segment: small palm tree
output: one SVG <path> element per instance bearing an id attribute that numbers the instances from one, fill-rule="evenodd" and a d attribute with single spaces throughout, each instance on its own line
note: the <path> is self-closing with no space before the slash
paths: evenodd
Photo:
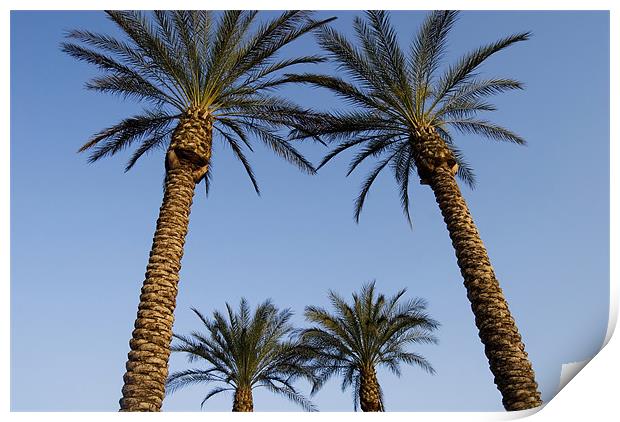
<path id="1" fill-rule="evenodd" d="M 165 149 L 165 189 L 132 335 L 120 405 L 122 411 L 159 411 L 163 399 L 181 261 L 195 187 L 201 181 L 209 191 L 213 143 L 217 141 L 227 145 L 246 171 L 257 193 L 259 189 L 252 169 L 244 153 L 244 148 L 253 151 L 252 143 L 258 140 L 305 172 L 314 173 L 314 168 L 277 130 L 284 127 L 298 127 L 298 120 L 307 117 L 304 109 L 273 93 L 272 89 L 289 81 L 278 73 L 296 64 L 321 62 L 322 58 L 315 55 L 278 58 L 280 49 L 326 22 L 312 20 L 309 12 L 290 11 L 256 26 L 257 11 L 227 11 L 218 16 L 209 11 L 156 11 L 150 16 L 138 11 L 108 11 L 107 16 L 127 35 L 128 41 L 84 30 L 75 30 L 68 33 L 69 42 L 62 44 L 62 50 L 77 59 L 97 66 L 103 73 L 90 81 L 86 88 L 148 103 L 146 110 L 94 135 L 79 151 L 91 151 L 90 163 L 115 154 L 138 143 L 126 166 L 127 171 L 144 155 L 158 149 Z"/>
<path id="2" fill-rule="evenodd" d="M 208 366 L 202 369 L 194 368 L 173 373 L 169 378 L 167 384 L 167 392 L 171 393 L 180 388 L 195 384 L 212 383 L 221 384 L 207 393 L 201 404 L 201 408 L 210 397 L 225 391 L 234 391 L 232 412 L 253 412 L 253 389 L 263 387 L 273 392 L 284 396 L 306 410 L 315 411 L 315 406 L 294 387 L 292 383 L 301 378 L 314 382 L 314 372 L 309 363 L 308 349 L 295 338 L 290 320 L 292 313 L 289 309 L 279 311 L 270 301 L 266 301 L 258 306 L 251 317 L 247 300 L 241 299 L 239 310 L 236 314 L 227 303 L 227 316 L 215 311 L 212 320 L 207 319 L 198 310 L 191 308 L 207 329 L 207 333 L 193 332 L 190 336 L 174 335 L 178 342 L 172 346 L 172 351 L 187 353 L 188 362 L 204 362 Z"/>
<path id="3" fill-rule="evenodd" d="M 437 343 L 436 339 L 431 333 L 440 325 L 426 314 L 426 302 L 421 299 L 400 301 L 407 290 L 402 290 L 390 298 L 386 298 L 382 293 L 375 296 L 375 282 L 363 286 L 360 294 L 353 293 L 353 303 L 349 304 L 335 292 L 329 291 L 329 299 L 336 313 L 331 313 L 321 307 L 309 306 L 304 310 L 306 319 L 316 325 L 302 331 L 302 340 L 309 351 L 313 351 L 316 381 L 313 387 L 313 394 L 332 376 L 337 375 L 342 376 L 342 391 L 352 385 L 354 408 L 357 412 L 358 402 L 362 410 L 366 412 L 384 411 L 383 396 L 376 372 L 376 368 L 383 365 L 400 377 L 400 363 L 416 365 L 432 374 L 435 372 L 430 363 L 423 357 L 405 349 L 411 343 Z"/>
<path id="4" fill-rule="evenodd" d="M 435 11 L 427 17 L 412 44 L 408 57 L 401 50 L 387 13 L 383 11 L 367 11 L 367 20 L 355 18 L 354 27 L 359 46 L 352 44 L 341 34 L 330 28 L 322 28 L 319 37 L 320 43 L 348 79 L 332 76 L 309 74 L 290 76 L 291 81 L 302 82 L 329 89 L 355 106 L 355 110 L 323 116 L 322 120 L 308 120 L 305 130 L 295 133 L 293 137 L 320 136 L 329 141 L 341 141 L 320 163 L 319 168 L 344 151 L 357 147 L 362 147 L 350 163 L 347 175 L 351 174 L 361 163 L 376 158 L 378 161 L 363 183 L 355 205 L 355 220 L 359 221 L 360 213 L 370 188 L 382 170 L 391 168 L 398 186 L 403 211 L 409 221 L 409 190 L 412 176 L 417 173 L 421 184 L 430 186 L 442 213 L 454 247 L 466 290 L 494 380 L 503 397 L 504 407 L 508 410 L 520 410 L 538 406 L 542 404 L 533 370 L 515 322 L 495 275 L 485 248 L 455 178 L 459 176 L 466 184 L 473 187 L 475 180 L 473 172 L 454 143 L 449 129 L 524 145 L 524 140 L 513 132 L 476 116 L 480 113 L 496 109 L 485 98 L 493 94 L 523 88 L 520 82 L 505 78 L 484 79 L 477 76 L 478 67 L 489 57 L 514 44 L 528 39 L 529 33 L 515 34 L 473 51 L 439 74 L 449 32 L 458 16 L 455 11 Z"/>

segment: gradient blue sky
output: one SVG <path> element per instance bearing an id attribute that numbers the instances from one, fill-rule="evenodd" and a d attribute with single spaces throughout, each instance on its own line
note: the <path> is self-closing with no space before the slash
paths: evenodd
<path id="1" fill-rule="evenodd" d="M 128 345 L 162 191 L 163 151 L 150 155 L 126 175 L 122 171 L 127 154 L 89 166 L 75 151 L 93 133 L 141 109 L 138 105 L 83 90 L 83 84 L 95 70 L 62 54 L 58 47 L 64 30 L 78 27 L 107 32 L 116 32 L 101 12 L 11 12 L 11 410 L 116 411 Z M 519 12 L 463 12 L 452 34 L 448 59 L 454 61 L 462 52 L 516 31 L 531 30 L 534 38 L 490 59 L 481 71 L 488 76 L 510 76 L 524 81 L 527 89 L 495 98 L 500 110 L 491 117 L 527 138 L 529 147 L 498 144 L 471 136 L 457 136 L 457 141 L 478 174 L 479 184 L 475 190 L 463 189 L 527 347 L 545 401 L 557 392 L 561 364 L 586 359 L 597 353 L 607 328 L 609 297 L 609 15 L 605 12 Z M 264 195 L 255 197 L 245 174 L 227 150 L 216 148 L 214 155 L 214 183 L 208 200 L 199 187 L 193 206 L 177 304 L 175 331 L 183 334 L 199 326 L 189 307 L 197 307 L 207 313 L 247 296 L 252 305 L 268 297 L 296 312 L 295 322 L 302 326 L 304 305 L 326 305 L 326 291 L 331 288 L 346 296 L 372 278 L 386 294 L 407 286 L 410 295 L 427 298 L 431 315 L 442 323 L 439 346 L 416 346 L 438 370 L 433 377 L 414 367 L 405 369 L 401 380 L 384 371 L 379 372 L 388 411 L 501 410 L 501 403 L 478 338 L 448 235 L 428 186 L 412 186 L 414 230 L 403 219 L 391 173 L 379 177 L 358 226 L 352 220 L 353 200 L 367 166 L 345 179 L 347 156 L 339 158 L 314 177 L 306 176 L 260 147 L 251 157 Z M 351 392 L 342 393 L 334 380 L 314 397 L 321 411 L 352 410 Z M 331 108 L 343 106 L 327 92 L 297 87 L 284 92 L 304 105 Z M 197 410 L 205 390 L 196 387 L 175 393 L 165 400 L 163 411 Z M 425 13 L 396 11 L 391 15 L 405 49 Z M 255 410 L 298 410 L 286 400 L 258 390 L 255 395 Z M 319 12 L 319 16 L 338 15 L 334 26 L 348 34 L 354 12 Z M 208 403 L 205 410 L 230 410 L 231 396 L 221 395 Z M 300 148 L 316 163 L 327 150 L 311 143 Z M 294 47 L 301 54 L 317 49 L 309 36 Z M 186 367 L 183 356 L 172 356 L 171 370 Z"/>

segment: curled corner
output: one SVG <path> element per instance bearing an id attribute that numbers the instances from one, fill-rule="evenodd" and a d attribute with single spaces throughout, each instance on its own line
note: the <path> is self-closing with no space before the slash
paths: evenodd
<path id="1" fill-rule="evenodd" d="M 590 361 L 590 359 L 580 361 L 563 364 L 562 365 L 559 384 L 556 394 L 560 392 Z"/>
<path id="2" fill-rule="evenodd" d="M 563 364 L 562 365 L 559 384 L 556 393 L 557 394 L 587 365 L 596 355 L 589 359 Z M 605 337 L 599 351 L 606 347 L 614 332 L 617 324 L 618 316 L 618 299 L 616 294 L 614 294 L 615 291 L 613 282 L 611 283 L 610 292 L 610 307 L 608 323 Z"/>

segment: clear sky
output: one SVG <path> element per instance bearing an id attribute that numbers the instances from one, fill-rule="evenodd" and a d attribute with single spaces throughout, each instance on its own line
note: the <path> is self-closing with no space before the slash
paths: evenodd
<path id="1" fill-rule="evenodd" d="M 122 173 L 128 153 L 90 166 L 76 151 L 92 133 L 142 109 L 137 104 L 83 90 L 83 83 L 96 72 L 92 67 L 75 61 L 58 50 L 64 29 L 80 28 L 117 33 L 102 12 L 11 12 L 11 409 L 15 411 L 117 411 L 131 329 L 162 195 L 163 151 L 144 158 L 129 174 Z M 491 58 L 482 69 L 483 75 L 512 77 L 524 81 L 526 90 L 497 96 L 498 111 L 490 117 L 527 138 L 528 147 L 500 144 L 470 136 L 455 137 L 480 180 L 476 189 L 462 188 L 533 362 L 544 401 L 556 394 L 561 364 L 590 358 L 598 351 L 607 328 L 609 297 L 609 15 L 605 12 L 463 12 L 452 33 L 447 61 L 454 61 L 461 53 L 514 32 L 532 30 L 533 38 Z M 345 179 L 348 155 L 335 160 L 315 176 L 306 176 L 261 147 L 251 157 L 264 195 L 256 197 L 244 172 L 229 151 L 215 146 L 213 187 L 207 200 L 199 187 L 195 197 L 184 258 L 174 331 L 185 334 L 199 325 L 189 307 L 196 307 L 208 314 L 245 296 L 254 305 L 271 296 L 276 304 L 296 311 L 295 324 L 302 326 L 304 305 L 325 305 L 328 288 L 347 296 L 365 282 L 376 279 L 378 289 L 388 294 L 406 286 L 410 295 L 428 299 L 430 315 L 441 322 L 439 345 L 415 346 L 438 370 L 434 377 L 415 367 L 404 369 L 402 379 L 379 370 L 387 411 L 476 411 L 503 409 L 479 340 L 449 237 L 429 187 L 413 185 L 413 229 L 409 228 L 400 209 L 396 187 L 389 171 L 376 181 L 358 226 L 353 222 L 353 201 L 368 165 Z M 341 393 L 335 379 L 313 398 L 321 411 L 352 411 L 351 392 Z M 331 109 L 344 106 L 328 92 L 293 86 L 283 92 L 303 105 Z M 205 390 L 195 386 L 165 398 L 164 411 L 197 410 Z M 424 16 L 424 12 L 393 12 L 392 17 L 404 51 Z M 299 410 L 292 403 L 263 391 L 255 392 L 256 411 Z M 339 16 L 334 26 L 349 34 L 354 12 L 320 12 L 319 16 Z M 230 410 L 232 398 L 223 394 L 206 404 L 205 410 Z M 299 147 L 315 163 L 328 151 L 319 145 L 310 144 Z M 317 51 L 313 38 L 309 37 L 295 44 L 299 55 Z M 172 356 L 171 370 L 187 367 L 183 356 Z"/>

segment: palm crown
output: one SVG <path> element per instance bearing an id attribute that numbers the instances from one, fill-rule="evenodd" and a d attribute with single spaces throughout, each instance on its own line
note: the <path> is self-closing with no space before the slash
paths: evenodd
<path id="1" fill-rule="evenodd" d="M 331 313 L 323 308 L 312 306 L 306 307 L 305 314 L 306 320 L 315 325 L 302 331 L 302 338 L 308 348 L 314 352 L 314 364 L 317 371 L 313 392 L 317 390 L 333 375 L 342 375 L 342 391 L 353 385 L 354 406 L 357 411 L 357 401 L 360 397 L 361 379 L 366 371 L 374 372 L 374 368 L 384 365 L 399 377 L 401 363 L 416 365 L 430 373 L 434 373 L 432 366 L 423 356 L 406 350 L 407 346 L 418 343 L 436 343 L 437 339 L 431 334 L 440 324 L 425 313 L 426 303 L 423 299 L 401 300 L 406 290 L 401 290 L 393 296 L 389 298 L 382 294 L 376 294 L 374 281 L 363 286 L 360 294 L 353 293 L 351 305 L 333 291 L 329 291 L 329 299 L 335 313 Z"/>
<path id="2" fill-rule="evenodd" d="M 139 11 L 108 11 L 107 15 L 129 38 L 128 43 L 113 37 L 84 30 L 71 30 L 66 36 L 75 42 L 63 42 L 62 49 L 75 58 L 98 66 L 104 73 L 88 82 L 87 88 L 147 102 L 151 105 L 141 114 L 128 118 L 94 135 L 79 151 L 92 150 L 90 162 L 116 153 L 139 141 L 139 145 L 130 158 L 125 170 L 132 168 L 139 158 L 156 148 L 165 147 L 169 142 L 177 121 L 183 114 L 194 108 L 207 111 L 214 119 L 213 132 L 227 145 L 246 170 L 257 193 L 259 189 L 252 169 L 244 153 L 244 148 L 252 151 L 250 136 L 256 137 L 275 152 L 305 171 L 312 173 L 315 169 L 290 143 L 274 131 L 284 126 L 296 127 L 305 110 L 285 99 L 272 94 L 271 89 L 290 81 L 277 73 L 296 64 L 322 62 L 321 56 L 311 55 L 277 59 L 279 49 L 328 21 L 313 21 L 307 11 L 286 11 L 278 17 L 261 24 L 252 32 L 257 11 L 224 11 L 218 20 L 212 11 L 154 11 L 151 19 Z M 210 176 L 207 172 L 205 184 L 208 193 Z"/>
<path id="3" fill-rule="evenodd" d="M 320 121 L 308 121 L 303 131 L 296 131 L 296 137 L 319 136 L 331 141 L 338 140 L 343 141 L 325 157 L 318 167 L 322 167 L 335 156 L 350 148 L 361 146 L 361 151 L 355 155 L 350 164 L 347 176 L 369 157 L 382 157 L 365 180 L 355 204 L 355 218 L 358 222 L 367 193 L 379 173 L 388 165 L 392 168 L 399 187 L 403 211 L 409 220 L 409 186 L 411 174 L 416 170 L 416 149 L 421 141 L 421 131 L 435 131 L 454 155 L 460 178 L 473 187 L 475 183 L 474 174 L 453 141 L 450 130 L 455 128 L 458 132 L 479 134 L 493 139 L 523 144 L 523 139 L 507 129 L 477 117 L 478 113 L 496 110 L 494 106 L 484 99 L 490 95 L 523 87 L 517 80 L 502 78 L 480 79 L 475 73 L 479 66 L 491 55 L 517 42 L 528 39 L 528 32 L 512 35 L 467 54 L 440 74 L 442 60 L 445 52 L 448 34 L 458 16 L 456 11 L 436 11 L 428 15 L 417 35 L 411 43 L 409 55 L 405 55 L 399 46 L 395 32 L 385 11 L 367 11 L 365 20 L 356 16 L 353 24 L 358 44 L 354 45 L 332 28 L 322 27 L 317 37 L 320 44 L 348 80 L 335 76 L 315 74 L 289 75 L 290 80 L 330 89 L 355 107 L 354 111 L 330 113 Z"/>
<path id="4" fill-rule="evenodd" d="M 293 386 L 294 382 L 301 378 L 314 381 L 313 369 L 308 363 L 308 352 L 293 335 L 293 328 L 289 321 L 293 313 L 289 309 L 279 310 L 269 301 L 260 304 L 252 316 L 246 300 L 242 298 L 238 312 L 234 312 L 230 305 L 226 304 L 227 313 L 214 312 L 212 320 L 207 319 L 198 310 L 192 309 L 207 330 L 206 335 L 197 331 L 192 332 L 190 336 L 174 335 L 178 342 L 171 347 L 172 351 L 186 353 L 189 362 L 204 361 L 208 366 L 204 369 L 190 369 L 177 372 L 170 376 L 167 383 L 167 392 L 172 392 L 187 385 L 213 382 L 223 384 L 211 390 L 202 401 L 201 406 L 211 397 L 224 391 L 251 390 L 258 387 L 264 387 L 277 394 L 283 395 L 306 410 L 316 410 L 314 405 Z"/>

